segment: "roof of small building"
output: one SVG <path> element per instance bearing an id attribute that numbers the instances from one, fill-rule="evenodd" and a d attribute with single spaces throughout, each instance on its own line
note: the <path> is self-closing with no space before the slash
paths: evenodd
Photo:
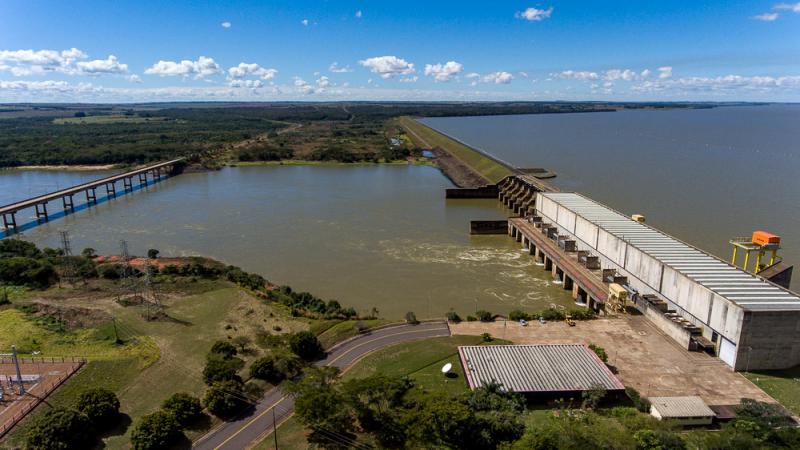
<path id="1" fill-rule="evenodd" d="M 463 346 L 459 347 L 460 357 L 470 388 L 474 389 L 494 381 L 502 384 L 504 388 L 516 392 L 540 393 L 553 392 L 586 391 L 598 385 L 607 390 L 621 390 L 625 388 L 622 384 L 592 350 L 581 344 L 557 344 L 555 345 L 517 345 Z"/>
<path id="2" fill-rule="evenodd" d="M 651 403 L 651 407 L 656 410 L 662 418 L 676 418 L 699 417 L 712 417 L 716 415 L 699 396 L 680 396 L 678 397 L 649 397 L 648 399 Z"/>

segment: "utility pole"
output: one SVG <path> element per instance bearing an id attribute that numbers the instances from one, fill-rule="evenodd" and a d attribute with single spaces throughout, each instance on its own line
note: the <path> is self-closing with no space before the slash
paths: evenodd
<path id="1" fill-rule="evenodd" d="M 17 377 L 17 381 L 19 385 L 19 395 L 21 396 L 26 394 L 22 378 L 18 359 L 17 354 L 16 346 L 12 344 L 11 350 L 12 348 L 12 358 L 14 362 L 16 369 Z"/>
<path id="2" fill-rule="evenodd" d="M 277 430 L 276 425 L 275 410 L 275 406 L 272 407 L 273 425 L 273 430 L 274 442 L 275 450 L 278 450 L 278 445 Z"/>

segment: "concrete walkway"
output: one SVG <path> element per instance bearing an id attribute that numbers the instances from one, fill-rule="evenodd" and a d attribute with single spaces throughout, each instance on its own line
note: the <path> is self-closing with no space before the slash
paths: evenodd
<path id="1" fill-rule="evenodd" d="M 193 444 L 193 448 L 204 450 L 241 450 L 249 447 L 271 432 L 273 423 L 273 409 L 275 422 L 279 424 L 293 413 L 293 398 L 285 395 L 277 388 L 273 388 L 265 394 L 261 401 L 246 415 L 232 422 L 227 422 L 212 430 Z M 324 359 L 315 364 L 322 366 L 332 366 L 345 369 L 351 366 L 367 355 L 377 350 L 396 344 L 427 338 L 446 336 L 451 335 L 448 326 L 443 322 L 428 322 L 417 325 L 398 325 L 372 331 L 335 346 Z"/>

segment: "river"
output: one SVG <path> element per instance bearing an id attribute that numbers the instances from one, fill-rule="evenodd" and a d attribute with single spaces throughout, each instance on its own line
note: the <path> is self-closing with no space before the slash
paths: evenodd
<path id="1" fill-rule="evenodd" d="M 729 239 L 762 229 L 781 235 L 783 248 L 780 253 L 788 263 L 800 264 L 800 105 L 765 105 L 689 110 L 631 110 L 607 113 L 555 114 L 477 117 L 429 118 L 422 122 L 453 137 L 520 167 L 545 167 L 559 173 L 553 182 L 563 190 L 580 192 L 623 212 L 644 214 L 650 224 L 726 260 L 730 259 Z M 792 288 L 800 290 L 800 275 L 796 271 Z"/>
<path id="2" fill-rule="evenodd" d="M 470 237 L 469 220 L 505 218 L 505 211 L 496 200 L 444 200 L 444 189 L 452 186 L 438 170 L 429 166 L 361 166 L 293 166 L 231 167 L 215 172 L 182 174 L 147 188 L 23 231 L 24 238 L 42 245 L 58 247 L 62 228 L 69 231 L 74 251 L 93 246 L 101 254 L 119 254 L 119 240 L 126 239 L 132 254 L 142 255 L 150 248 L 159 249 L 163 255 L 207 255 L 264 275 L 270 281 L 313 293 L 325 299 L 334 298 L 365 313 L 375 306 L 384 318 L 401 318 L 409 310 L 421 317 L 440 317 L 452 307 L 463 317 L 479 308 L 501 314 L 522 306 L 536 311 L 556 303 L 570 306 L 572 299 L 507 236 Z M 36 171 L 0 171 L 0 205 L 107 175 L 103 173 Z M 32 208 L 20 214 L 19 223 L 34 220 Z M 50 204 L 50 214 L 61 210 L 60 202 Z"/>

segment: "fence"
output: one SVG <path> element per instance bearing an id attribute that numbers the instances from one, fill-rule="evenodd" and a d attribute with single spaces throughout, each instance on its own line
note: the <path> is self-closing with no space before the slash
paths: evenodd
<path id="1" fill-rule="evenodd" d="M 62 384 L 87 363 L 85 358 L 67 357 L 59 358 L 18 358 L 20 364 L 49 364 L 74 363 L 66 373 L 61 374 L 55 379 L 43 378 L 44 392 L 41 396 L 35 396 L 27 393 L 26 396 L 16 400 L 12 404 L 8 406 L 9 411 L 26 400 L 31 400 L 22 404 L 22 409 L 13 413 L 12 417 L 4 417 L 3 422 L 0 426 L 0 439 L 4 436 L 21 420 Z M 13 363 L 12 358 L 0 358 L 0 364 L 9 364 Z"/>

